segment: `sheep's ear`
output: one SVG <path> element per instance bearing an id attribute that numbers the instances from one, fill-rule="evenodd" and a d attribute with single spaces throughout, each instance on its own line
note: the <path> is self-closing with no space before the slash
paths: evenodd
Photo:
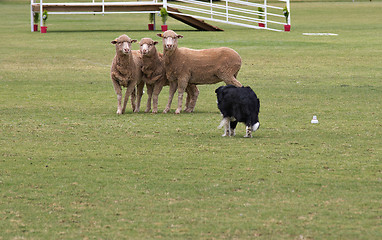
<path id="1" fill-rule="evenodd" d="M 134 39 L 135 40 L 131 40 L 132 43 L 134 43 L 138 41 Z"/>
<path id="2" fill-rule="evenodd" d="M 159 43 L 156 41 L 153 42 L 154 46 L 155 45 Z"/>
<path id="3" fill-rule="evenodd" d="M 183 38 L 183 36 L 181 35 L 177 35 L 177 38 Z"/>
<path id="4" fill-rule="evenodd" d="M 111 44 L 116 44 L 117 42 L 118 41 L 115 40 L 111 41 Z"/>
<path id="5" fill-rule="evenodd" d="M 159 33 L 156 35 L 160 37 L 163 38 L 163 34 L 162 33 Z"/>

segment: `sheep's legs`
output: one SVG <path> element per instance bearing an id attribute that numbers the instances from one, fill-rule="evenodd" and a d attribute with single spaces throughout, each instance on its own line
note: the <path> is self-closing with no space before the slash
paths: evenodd
<path id="1" fill-rule="evenodd" d="M 187 94 L 186 107 L 185 111 L 188 112 L 193 112 L 195 107 L 196 103 L 199 93 L 199 91 L 196 85 L 192 84 L 189 84 L 186 89 Z"/>
<path id="2" fill-rule="evenodd" d="M 126 109 L 127 104 L 129 97 L 130 94 L 128 94 L 128 90 L 129 90 L 127 87 L 126 92 L 124 97 L 124 101 L 122 110 L 122 114 L 124 114 Z"/>
<path id="3" fill-rule="evenodd" d="M 153 92 L 153 98 L 152 96 L 153 105 L 153 109 L 152 113 L 156 114 L 157 112 L 158 114 L 158 97 L 163 87 L 163 84 L 159 83 L 157 84 L 155 84 Z"/>
<path id="4" fill-rule="evenodd" d="M 175 82 L 170 82 L 169 96 L 168 103 L 164 111 L 162 112 L 164 113 L 168 113 L 171 107 L 171 104 L 175 93 L 177 88 L 177 82 L 173 81 Z"/>
<path id="5" fill-rule="evenodd" d="M 122 91 L 121 87 L 117 81 L 113 78 L 113 77 L 112 75 L 112 81 L 115 92 L 117 95 L 117 103 L 118 101 L 117 113 L 118 115 L 122 114 L 122 104 L 121 106 L 122 98 Z"/>
<path id="6" fill-rule="evenodd" d="M 145 113 L 148 113 L 151 109 L 151 101 L 153 92 L 153 88 L 154 86 L 150 84 L 151 85 L 147 84 L 146 84 L 148 96 L 146 108 Z"/>
<path id="7" fill-rule="evenodd" d="M 192 92 L 188 91 L 189 90 L 187 86 L 186 90 L 187 96 L 186 100 L 185 107 L 184 111 L 187 112 L 191 112 L 190 108 L 189 110 L 190 106 L 190 102 L 192 98 Z"/>
<path id="8" fill-rule="evenodd" d="M 180 114 L 182 109 L 182 105 L 184 90 L 178 89 L 178 106 L 175 112 L 175 114 Z"/>
<path id="9" fill-rule="evenodd" d="M 134 88 L 132 93 L 131 94 L 131 104 L 133 112 L 135 112 L 136 108 L 136 89 Z"/>
<path id="10" fill-rule="evenodd" d="M 142 82 L 138 84 L 137 87 L 137 100 L 136 109 L 135 107 L 134 112 L 139 112 L 140 110 L 140 106 L 143 93 L 144 83 L 145 82 Z"/>
<path id="11" fill-rule="evenodd" d="M 217 76 L 221 79 L 228 85 L 233 85 L 237 87 L 242 87 L 242 84 L 233 76 L 228 76 L 225 75 L 221 76 Z"/>
<path id="12" fill-rule="evenodd" d="M 131 95 L 135 88 L 135 84 L 130 83 L 127 88 L 126 91 L 124 99 L 124 102 L 122 110 L 122 114 L 125 113 L 126 108 L 129 96 Z M 133 106 L 135 106 L 135 102 L 134 104 Z M 134 110 L 135 107 L 133 107 Z M 121 97 L 122 99 L 122 96 Z"/>
<path id="13" fill-rule="evenodd" d="M 117 92 L 117 99 L 118 103 L 117 114 L 119 115 L 123 114 L 122 109 L 122 103 L 121 105 L 122 100 L 122 96 L 121 92 L 119 95 Z"/>
<path id="14" fill-rule="evenodd" d="M 186 88 L 187 88 L 188 82 L 180 79 L 178 82 L 178 106 L 175 112 L 175 114 L 180 114 L 180 113 L 182 109 L 183 96 Z"/>
<path id="15" fill-rule="evenodd" d="M 196 85 L 192 85 L 193 91 L 193 97 L 191 101 L 191 106 L 192 112 L 194 111 L 196 104 L 199 94 L 199 91 Z"/>

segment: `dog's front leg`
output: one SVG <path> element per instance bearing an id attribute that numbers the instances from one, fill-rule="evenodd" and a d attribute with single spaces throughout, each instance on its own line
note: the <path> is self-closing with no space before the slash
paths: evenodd
<path id="1" fill-rule="evenodd" d="M 226 126 L 225 124 L 225 133 L 221 136 L 225 137 L 226 136 L 231 136 L 231 129 L 228 123 Z"/>
<path id="2" fill-rule="evenodd" d="M 224 134 L 221 136 L 225 137 L 226 136 L 230 136 L 230 120 L 227 116 L 226 118 L 223 118 L 218 128 L 220 128 L 224 126 Z"/>
<path id="3" fill-rule="evenodd" d="M 229 124 L 230 122 L 228 118 L 225 118 L 224 127 L 224 134 L 222 135 L 223 137 L 227 136 L 231 136 L 230 126 Z"/>

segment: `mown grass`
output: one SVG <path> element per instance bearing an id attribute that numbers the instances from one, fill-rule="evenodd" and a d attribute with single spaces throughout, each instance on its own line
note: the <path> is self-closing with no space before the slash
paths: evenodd
<path id="1" fill-rule="evenodd" d="M 116 97 L 109 78 L 109 68 L 115 51 L 110 41 L 124 32 L 134 38 L 155 37 L 154 33 L 146 31 L 147 15 L 67 16 L 50 15 L 48 22 L 48 34 L 30 33 L 28 4 L 2 2 L 1 28 L 0 123 L 0 239 L 127 239 L 224 239 L 253 239 L 378 239 L 382 237 L 381 224 L 382 175 L 381 158 L 381 133 L 382 47 L 381 2 L 361 3 L 292 3 L 292 33 L 282 33 L 251 30 L 220 24 L 224 32 L 199 32 L 174 20 L 169 20 L 170 27 L 185 36 L 180 45 L 199 49 L 222 46 L 234 47 L 244 59 L 238 79 L 245 85 L 250 85 L 261 99 L 260 129 L 252 139 L 244 139 L 244 126 L 238 126 L 236 138 L 221 138 L 222 131 L 216 128 L 221 118 L 217 108 L 214 89 L 220 85 L 200 86 L 201 92 L 195 112 L 191 114 L 132 114 L 130 106 L 126 115 L 116 116 Z M 303 32 L 332 32 L 339 36 L 302 36 Z M 166 105 L 168 87 L 160 95 L 160 110 Z M 309 122 L 315 113 L 321 123 L 314 125 Z"/>

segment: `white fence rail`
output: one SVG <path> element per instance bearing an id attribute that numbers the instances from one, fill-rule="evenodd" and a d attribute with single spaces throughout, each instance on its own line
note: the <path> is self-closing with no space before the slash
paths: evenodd
<path id="1" fill-rule="evenodd" d="M 105 11 L 105 6 L 138 6 L 136 5 L 142 6 L 147 5 L 158 4 L 162 7 L 162 3 L 158 3 L 158 0 L 151 0 L 153 1 L 146 0 L 141 2 L 139 1 L 134 1 L 130 0 L 117 2 L 112 0 L 80 0 L 82 1 L 76 0 L 69 1 L 61 0 L 31 0 L 31 30 L 33 33 L 33 10 L 32 5 L 39 5 L 40 19 L 40 27 L 43 23 L 42 15 L 44 6 L 58 6 L 67 7 L 68 9 L 79 6 L 84 7 L 96 7 L 94 6 L 102 7 L 102 10 L 97 12 L 93 11 L 71 11 L 71 10 L 59 12 L 57 11 L 53 12 L 49 12 L 49 15 L 53 15 L 55 14 L 59 15 L 66 14 L 88 14 L 92 15 L 99 14 L 105 15 L 103 14 L 139 13 L 154 13 L 157 11 L 130 11 L 126 12 L 118 11 Z"/>
<path id="2" fill-rule="evenodd" d="M 211 0 L 207 2 L 196 0 L 176 0 L 176 2 L 165 3 L 168 1 L 164 0 L 164 7 L 168 6 L 179 9 L 183 12 L 181 13 L 168 11 L 174 14 L 190 16 L 200 19 L 211 21 L 219 22 L 251 28 L 260 29 L 264 29 L 276 31 L 282 31 L 284 25 L 286 24 L 290 25 L 290 14 L 287 23 L 283 11 L 286 6 L 290 13 L 290 4 L 289 0 L 279 0 L 272 5 L 268 4 L 266 0 L 262 3 L 258 3 L 251 0 L 244 1 L 240 0 L 222 0 L 219 2 L 214 2 Z M 259 11 L 259 8 L 263 8 L 263 12 Z"/>
<path id="3" fill-rule="evenodd" d="M 275 0 L 270 4 L 265 0 L 259 0 L 264 2 L 256 2 L 257 0 L 224 0 L 214 2 L 211 0 L 209 2 L 197 0 L 178 0 L 170 2 L 166 0 L 138 1 L 125 1 L 115 2 L 111 0 L 82 0 L 86 2 L 75 1 L 69 2 L 54 0 L 47 1 L 39 0 L 31 0 L 31 29 L 33 32 L 33 10 L 32 5 L 39 4 L 40 20 L 40 25 L 43 26 L 42 14 L 44 6 L 64 6 L 69 8 L 79 6 L 95 6 L 102 7 L 102 11 L 97 12 L 91 11 L 78 11 L 50 12 L 48 14 L 102 14 L 125 13 L 133 13 L 117 11 L 119 12 L 105 11 L 105 6 L 124 6 L 157 4 L 167 9 L 167 6 L 181 10 L 181 12 L 167 10 L 168 12 L 177 15 L 191 16 L 198 19 L 217 22 L 251 28 L 258 29 L 264 29 L 276 31 L 282 31 L 284 24 L 290 25 L 290 14 L 287 22 L 282 10 L 286 7 L 290 11 L 290 0 Z M 136 13 L 151 13 L 154 11 L 133 11 Z M 258 11 L 260 7 L 263 11 Z"/>

